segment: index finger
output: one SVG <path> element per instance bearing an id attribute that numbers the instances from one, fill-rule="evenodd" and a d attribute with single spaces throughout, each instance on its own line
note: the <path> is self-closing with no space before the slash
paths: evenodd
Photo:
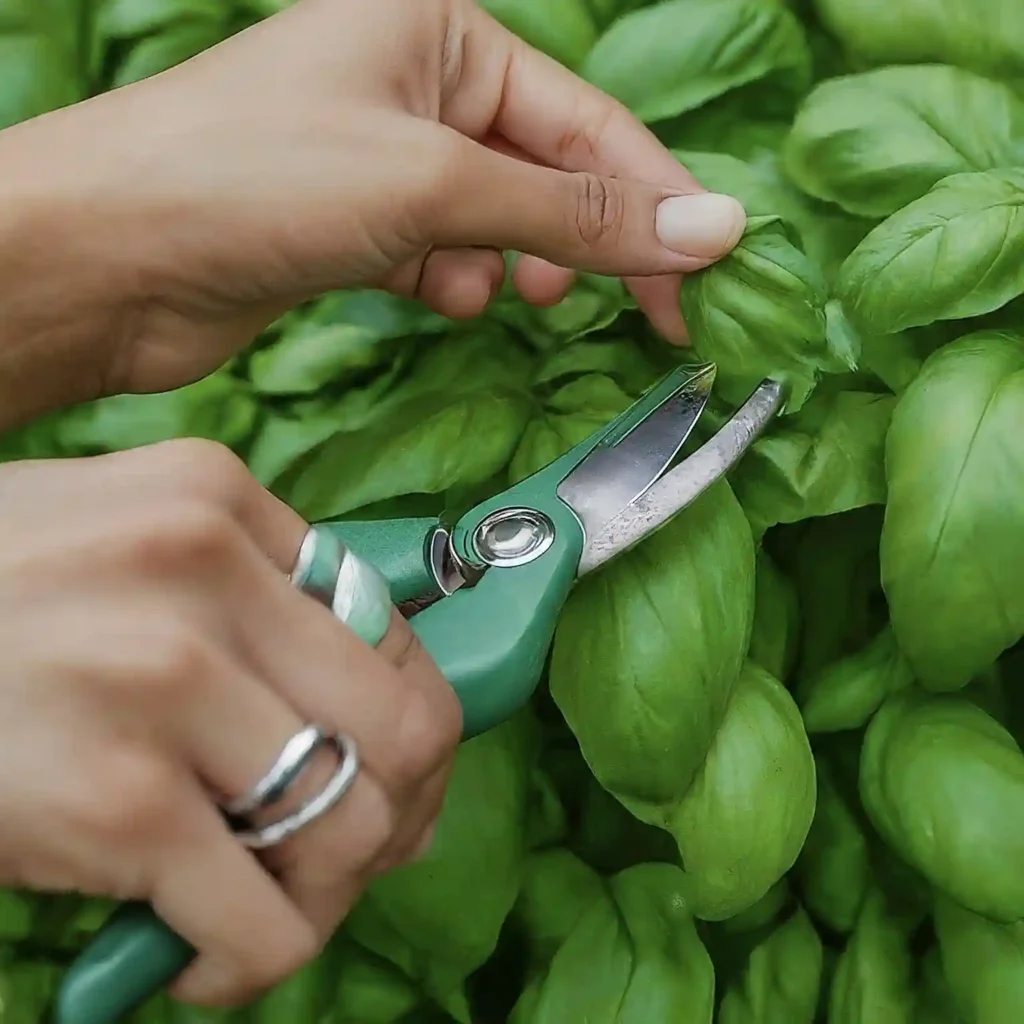
<path id="1" fill-rule="evenodd" d="M 548 166 L 567 171 L 589 171 L 639 180 L 689 193 L 705 191 L 693 177 L 627 108 L 543 53 L 528 45 L 474 4 L 461 29 L 460 64 L 457 85 L 442 108 L 441 119 L 455 129 L 476 138 L 493 131 Z"/>
<path id="2" fill-rule="evenodd" d="M 706 191 L 660 142 L 626 107 L 538 50 L 532 48 L 475 5 L 466 5 L 470 10 L 452 32 L 457 38 L 457 84 L 441 107 L 441 119 L 455 129 L 476 138 L 491 136 L 503 139 L 532 159 L 563 171 L 588 171 L 655 184 L 687 195 Z M 679 276 L 626 279 L 626 283 L 656 330 L 671 341 L 686 341 L 686 331 L 678 305 Z M 516 269 L 517 285 L 526 298 L 544 304 L 561 297 L 571 284 L 572 273 L 530 256 L 521 258 Z"/>

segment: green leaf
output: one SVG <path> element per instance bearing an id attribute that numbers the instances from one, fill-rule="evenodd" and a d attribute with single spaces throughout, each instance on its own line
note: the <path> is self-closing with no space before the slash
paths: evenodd
<path id="1" fill-rule="evenodd" d="M 88 92 L 81 35 L 85 23 L 84 0 L 0 0 L 0 129 L 83 99 Z"/>
<path id="2" fill-rule="evenodd" d="M 153 35 L 141 38 L 130 50 L 126 59 L 119 64 L 114 74 L 112 84 L 115 88 L 148 78 L 186 61 L 227 38 L 232 30 L 225 10 L 217 16 L 182 20 Z"/>
<path id="3" fill-rule="evenodd" d="M 570 596 L 556 628 L 550 671 L 550 691 L 581 746 L 584 756 L 600 783 L 643 820 L 658 822 L 661 807 L 674 805 L 685 795 L 702 763 L 725 711 L 748 647 L 754 600 L 754 551 L 748 524 L 726 483 L 719 483 L 642 544 L 580 581 Z"/>
<path id="4" fill-rule="evenodd" d="M 868 506 L 845 513 L 809 520 L 801 532 L 796 550 L 792 574 L 797 586 L 803 622 L 799 675 L 804 676 L 814 673 L 847 654 L 857 651 L 885 624 L 886 616 L 877 610 L 882 595 L 879 579 L 878 548 L 883 512 L 880 506 Z"/>
<path id="5" fill-rule="evenodd" d="M 899 398 L 888 437 L 886 459 L 889 498 L 881 541 L 881 571 L 896 636 L 922 683 L 937 691 L 962 687 L 1024 634 L 1024 444 L 1024 337 L 1007 333 L 987 332 L 967 336 L 931 355 L 918 377 Z"/>
<path id="6" fill-rule="evenodd" d="M 875 889 L 866 897 L 855 929 L 837 964 L 830 995 L 828 1017 L 829 1024 L 914 1024 L 912 1014 L 914 1003 L 912 983 L 912 964 L 906 926 L 891 913 L 881 893 Z"/>
<path id="7" fill-rule="evenodd" d="M 908 688 L 914 684 L 914 676 L 906 657 L 898 647 L 891 628 L 887 626 L 864 648 L 833 663 L 800 683 L 797 692 L 805 725 L 809 733 L 825 733 L 860 728 L 865 725 L 887 696 Z"/>
<path id="8" fill-rule="evenodd" d="M 289 332 L 277 343 L 254 353 L 249 363 L 249 373 L 254 389 L 259 393 L 269 395 L 294 395 L 311 394 L 328 385 L 343 385 L 361 373 L 373 370 L 387 362 L 394 353 L 396 345 L 383 340 L 376 330 L 359 325 L 338 323 L 325 325 L 309 324 L 306 329 Z"/>
<path id="9" fill-rule="evenodd" d="M 579 811 L 577 827 L 570 846 L 586 863 L 603 872 L 614 872 L 642 863 L 659 862 L 678 863 L 678 852 L 674 839 L 663 830 L 640 820 L 632 814 L 593 777 L 588 775 Z"/>
<path id="10" fill-rule="evenodd" d="M 962 908 L 951 901 L 941 898 L 936 901 L 935 922 L 944 975 L 956 1006 L 965 1021 L 976 1021 L 982 1024 L 1016 1024 L 1024 1006 L 1024 920 L 1005 925 L 996 923 Z"/>
<path id="11" fill-rule="evenodd" d="M 533 474 L 607 424 L 632 404 L 633 398 L 627 394 L 609 377 L 599 374 L 588 374 L 565 385 L 549 398 L 544 407 L 527 425 L 512 459 L 509 470 L 510 483 L 515 483 Z"/>
<path id="12" fill-rule="evenodd" d="M 659 379 L 659 370 L 637 342 L 630 339 L 601 340 L 577 340 L 551 350 L 538 371 L 535 380 L 536 385 L 563 385 L 571 379 L 591 374 L 600 374 L 611 379 L 626 395 L 638 397 Z M 587 386 L 597 391 L 601 388 L 595 382 Z M 598 405 L 608 404 L 599 400 Z"/>
<path id="13" fill-rule="evenodd" d="M 1024 103 L 1006 86 L 955 67 L 923 65 L 885 68 L 828 80 L 817 86 L 805 100 L 795 120 L 785 148 L 785 170 L 802 190 L 818 198 L 836 203 L 852 213 L 868 217 L 884 217 L 926 194 L 940 179 L 958 173 L 1014 166 L 1024 161 Z"/>
<path id="14" fill-rule="evenodd" d="M 580 65 L 595 42 L 598 34 L 597 26 L 585 0 L 480 0 L 480 5 L 506 27 L 532 46 L 573 69 Z"/>
<path id="15" fill-rule="evenodd" d="M 662 823 L 676 839 L 687 877 L 689 898 L 695 916 L 708 920 L 724 920 L 752 906 L 792 867 L 806 838 L 815 811 L 815 764 L 798 708 L 783 686 L 760 667 L 748 661 L 732 694 L 729 705 L 703 765 L 685 796 L 676 806 L 664 808 Z"/>
<path id="16" fill-rule="evenodd" d="M 739 983 L 726 992 L 717 1017 L 719 1024 L 813 1024 L 818 1004 L 823 964 L 823 946 L 807 914 L 800 908 L 779 926 L 751 954 Z"/>
<path id="17" fill-rule="evenodd" d="M 853 931 L 872 876 L 869 847 L 857 818 L 844 799 L 836 785 L 828 762 L 819 756 L 816 760 L 817 798 L 815 813 L 807 839 L 797 861 L 794 871 L 805 906 L 830 929 L 840 934 L 847 934 Z"/>
<path id="18" fill-rule="evenodd" d="M 626 870 L 609 880 L 607 896 L 587 907 L 555 955 L 546 973 L 532 990 L 528 989 L 509 1019 L 511 1024 L 561 1024 L 575 1020 L 628 1024 L 678 1024 L 680 1009 L 685 1007 L 687 1024 L 711 1024 L 714 1006 L 714 972 L 685 903 L 685 880 L 678 868 L 662 864 L 645 864 Z"/>
<path id="19" fill-rule="evenodd" d="M 976 705 L 959 697 L 925 695 L 916 690 L 889 698 L 873 718 L 865 737 L 860 769 L 860 792 L 864 807 L 878 831 L 898 855 L 927 878 L 929 882 L 967 908 L 1007 924 L 1024 917 L 1024 877 L 1019 868 L 1024 842 L 1024 754 L 1009 733 Z"/>
<path id="20" fill-rule="evenodd" d="M 826 330 L 826 285 L 820 273 L 790 240 L 778 218 L 762 217 L 750 219 L 746 233 L 732 253 L 708 269 L 685 275 L 680 296 L 681 310 L 700 357 L 718 364 L 717 390 L 729 403 L 742 404 L 766 376 L 787 386 L 786 411 L 795 412 L 804 404 L 822 372 L 838 372 L 846 368 L 830 346 Z"/>
<path id="21" fill-rule="evenodd" d="M 1014 169 L 955 174 L 941 180 L 928 193 L 896 212 L 868 234 L 847 259 L 840 272 L 838 287 L 846 312 L 863 332 L 885 334 L 944 320 L 977 316 L 996 310 L 1024 292 L 1024 262 L 1018 256 L 1024 244 L 1024 170 Z"/>
<path id="22" fill-rule="evenodd" d="M 523 394 L 495 389 L 463 394 L 453 397 L 432 392 L 394 407 L 387 419 L 373 422 L 362 430 L 338 432 L 304 456 L 273 483 L 273 490 L 309 520 L 333 517 L 371 503 L 406 494 L 439 494 L 455 486 L 468 487 L 484 483 L 505 467 L 515 451 L 530 413 L 530 402 Z"/>
<path id="23" fill-rule="evenodd" d="M 222 370 L 181 389 L 152 395 L 117 395 L 78 406 L 63 415 L 56 425 L 58 441 L 65 452 L 72 455 L 90 455 L 138 447 L 180 437 L 195 437 L 215 440 L 235 449 L 250 437 L 256 425 L 258 406 L 247 385 Z"/>
<path id="24" fill-rule="evenodd" d="M 815 0 L 816 10 L 826 27 L 836 35 L 846 48 L 862 59 L 875 64 L 938 62 L 954 64 L 999 77 L 1019 77 L 1024 75 L 1024 10 L 1016 0 L 974 0 L 968 5 L 958 0 Z"/>
<path id="25" fill-rule="evenodd" d="M 581 67 L 582 76 L 626 105 L 644 122 L 663 120 L 695 108 L 732 89 L 779 72 L 796 91 L 801 90 L 809 77 L 810 55 L 799 21 L 778 0 L 665 0 L 620 17 L 598 41 Z"/>
<path id="26" fill-rule="evenodd" d="M 513 914 L 526 933 L 531 966 L 546 968 L 560 947 L 573 931 L 580 918 L 592 904 L 607 898 L 607 891 L 600 875 L 568 850 L 556 849 L 532 855 L 526 862 L 522 887 L 517 898 Z"/>
<path id="27" fill-rule="evenodd" d="M 756 575 L 755 609 L 748 657 L 760 665 L 777 679 L 784 682 L 793 668 L 799 648 L 800 612 L 796 590 L 791 580 L 784 575 L 766 552 L 762 550 L 757 552 Z"/>
<path id="28" fill-rule="evenodd" d="M 893 397 L 845 390 L 834 395 L 816 394 L 797 414 L 777 423 L 758 441 L 736 469 L 732 483 L 757 537 L 773 525 L 843 512 L 862 506 L 885 503 L 886 495 L 884 458 L 885 440 L 895 403 Z"/>
<path id="29" fill-rule="evenodd" d="M 110 39 L 128 40 L 162 31 L 179 22 L 196 19 L 223 20 L 225 5 L 221 0 L 97 0 L 95 17 L 95 31 L 103 37 Z"/>
<path id="30" fill-rule="evenodd" d="M 521 886 L 526 855 L 525 836 L 530 773 L 536 754 L 534 721 L 522 713 L 514 719 L 460 746 L 433 842 L 425 858 L 375 879 L 347 919 L 346 930 L 362 945 L 396 965 L 442 1005 L 448 1005 L 466 978 L 489 958 Z"/>

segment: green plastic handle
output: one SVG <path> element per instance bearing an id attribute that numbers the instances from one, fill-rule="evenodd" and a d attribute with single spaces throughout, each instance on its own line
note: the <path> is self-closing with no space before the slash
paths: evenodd
<path id="1" fill-rule="evenodd" d="M 553 500 L 546 510 L 555 522 L 557 538 L 552 550 L 534 564 L 487 573 L 474 588 L 458 592 L 418 613 L 410 623 L 453 687 L 463 706 L 465 739 L 502 722 L 526 702 L 540 679 L 558 613 L 574 580 L 583 544 L 582 530 L 563 503 Z M 55 1024 L 113 1024 L 138 1008 L 177 977 L 194 958 L 196 950 L 174 932 L 145 904 L 129 903 L 118 909 L 66 974 L 52 1016 Z M 436 586 L 427 558 L 426 543 L 438 522 L 429 518 L 374 522 L 333 522 L 325 524 L 358 554 L 373 562 L 387 577 L 395 603 L 427 593 Z M 494 506 L 504 506 L 512 496 L 508 491 Z"/>

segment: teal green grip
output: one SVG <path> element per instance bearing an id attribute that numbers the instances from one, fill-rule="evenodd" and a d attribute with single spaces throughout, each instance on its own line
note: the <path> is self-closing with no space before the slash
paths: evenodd
<path id="1" fill-rule="evenodd" d="M 66 975 L 57 997 L 53 1018 L 57 1024 L 112 1024 L 135 1010 L 177 977 L 195 956 L 194 948 L 169 928 L 145 903 L 130 902 L 125 904 L 115 912 Z"/>
<path id="2" fill-rule="evenodd" d="M 372 563 L 388 581 L 393 603 L 399 604 L 433 591 L 437 586 L 430 568 L 426 545 L 430 536 L 439 525 L 439 520 L 427 518 L 402 519 L 374 521 L 329 521 L 318 524 L 328 529 L 338 537 L 357 555 Z"/>

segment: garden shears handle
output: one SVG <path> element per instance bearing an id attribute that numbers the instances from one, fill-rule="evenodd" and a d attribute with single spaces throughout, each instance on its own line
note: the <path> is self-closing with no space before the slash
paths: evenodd
<path id="1" fill-rule="evenodd" d="M 566 516 L 554 556 L 510 572 L 505 576 L 485 574 L 471 590 L 454 592 L 410 618 L 410 624 L 461 700 L 465 740 L 501 722 L 525 704 L 540 678 L 560 607 L 573 582 L 583 543 L 582 530 Z M 117 909 L 65 976 L 54 1010 L 53 1024 L 113 1024 L 145 1003 L 152 996 L 172 982 L 195 958 L 195 949 L 165 924 L 146 903 L 130 902 Z M 358 555 L 372 562 L 388 580 L 393 602 L 400 605 L 434 591 L 438 585 L 432 558 L 432 540 L 446 534 L 437 519 L 407 519 L 376 522 L 333 522 L 324 524 Z"/>

